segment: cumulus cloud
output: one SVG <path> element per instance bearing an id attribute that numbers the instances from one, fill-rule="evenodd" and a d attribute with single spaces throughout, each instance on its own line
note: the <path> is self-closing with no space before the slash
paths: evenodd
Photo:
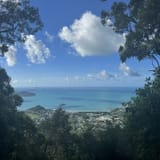
<path id="1" fill-rule="evenodd" d="M 111 74 L 109 73 L 104 69 L 100 71 L 95 73 L 80 75 L 70 76 L 70 77 L 68 76 L 64 77 L 64 80 L 70 82 L 80 82 L 84 81 L 83 82 L 102 81 L 110 80 L 118 78 L 117 77 L 117 75 L 115 74 Z"/>
<path id="2" fill-rule="evenodd" d="M 24 48 L 27 50 L 27 54 L 26 55 L 28 59 L 31 63 L 35 63 L 40 64 L 47 62 L 46 61 L 50 56 L 50 52 L 49 48 L 47 48 L 45 44 L 40 40 L 36 40 L 36 38 L 32 35 L 28 35 L 26 38 L 26 40 L 24 44 Z"/>
<path id="3" fill-rule="evenodd" d="M 116 78 L 114 77 L 116 76 L 109 73 L 105 70 L 104 70 L 100 71 L 100 72 L 96 74 L 96 78 L 100 80 L 104 80 L 112 78 Z"/>
<path id="4" fill-rule="evenodd" d="M 50 34 L 46 31 L 45 34 L 46 38 L 51 42 L 53 41 L 54 37 L 54 36 Z"/>
<path id="5" fill-rule="evenodd" d="M 100 17 L 98 17 L 90 12 L 85 12 L 80 19 L 76 19 L 71 26 L 67 27 L 68 26 L 64 26 L 59 33 L 59 37 L 63 40 L 70 44 L 70 45 L 81 57 L 89 56 L 106 55 L 114 53 L 118 51 L 120 45 L 123 45 L 125 40 L 123 36 L 115 33 L 112 29 L 112 28 L 108 26 L 104 27 L 101 23 Z M 108 19 L 109 23 L 111 22 Z"/>
<path id="6" fill-rule="evenodd" d="M 137 77 L 141 75 L 139 73 L 132 70 L 131 69 L 130 67 L 125 64 L 127 63 L 121 63 L 119 67 L 119 69 L 125 74 L 123 75 L 129 76 L 133 76 Z"/>
<path id="7" fill-rule="evenodd" d="M 104 80 L 111 79 L 112 78 L 116 78 L 116 75 L 111 74 L 109 73 L 105 70 L 101 70 L 101 71 L 95 74 L 88 74 L 87 77 L 89 79 Z"/>
<path id="8" fill-rule="evenodd" d="M 13 46 L 9 46 L 8 51 L 4 54 L 6 55 L 4 55 L 6 59 L 7 65 L 11 67 L 15 65 L 16 63 L 16 53 L 17 49 Z"/>

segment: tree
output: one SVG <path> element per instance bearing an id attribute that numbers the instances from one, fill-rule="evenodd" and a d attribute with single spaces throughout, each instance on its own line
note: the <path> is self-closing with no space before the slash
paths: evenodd
<path id="1" fill-rule="evenodd" d="M 0 68 L 0 127 L 1 125 L 0 134 L 0 156 L 2 160 L 7 158 L 11 150 L 13 150 L 13 137 L 11 136 L 15 129 L 15 123 L 14 125 L 15 120 L 16 110 L 16 106 L 19 106 L 22 102 L 22 98 L 15 94 L 13 89 L 10 84 L 10 79 L 5 70 Z"/>
<path id="2" fill-rule="evenodd" d="M 106 19 L 111 19 L 112 21 L 112 25 L 111 25 L 116 32 L 121 34 L 125 34 L 126 36 L 126 40 L 125 45 L 120 47 L 119 50 L 121 59 L 124 63 L 127 59 L 131 57 L 135 57 L 139 60 L 141 60 L 145 58 L 148 58 L 153 60 L 157 63 L 158 67 L 159 65 L 158 59 L 160 55 L 160 13 L 159 15 L 160 7 L 160 1 L 158 0 L 131 0 L 127 3 L 123 2 L 114 2 L 112 6 L 110 11 L 102 11 L 101 16 L 103 25 L 104 24 L 106 24 Z"/>
<path id="3" fill-rule="evenodd" d="M 111 27 L 118 33 L 126 35 L 126 41 L 124 45 L 119 48 L 120 55 L 122 62 L 126 61 L 129 57 L 135 57 L 139 60 L 146 58 L 148 58 L 155 62 L 156 62 L 157 66 L 153 65 L 155 67 L 153 71 L 154 75 L 154 79 L 147 78 L 146 83 L 144 87 L 136 91 L 136 97 L 132 98 L 127 104 L 125 119 L 125 132 L 129 142 L 129 147 L 130 153 L 132 158 L 136 160 L 151 160 L 149 159 L 155 160 L 160 159 L 160 154 L 159 150 L 160 146 L 160 108 L 160 67 L 159 63 L 160 49 L 160 13 L 159 15 L 160 7 L 160 1 L 156 0 L 131 0 L 127 3 L 123 2 L 114 2 L 109 12 L 103 10 L 101 15 L 102 19 L 102 23 L 105 25 L 108 18 L 112 20 Z"/>
<path id="4" fill-rule="evenodd" d="M 33 122 L 26 116 L 21 112 L 17 111 L 17 106 L 20 106 L 22 102 L 22 98 L 13 91 L 15 90 L 11 87 L 10 82 L 10 77 L 9 77 L 4 69 L 0 68 L 0 128 L 1 126 L 0 133 L 0 159 L 3 160 L 13 159 L 24 160 L 41 160 L 39 159 L 45 160 L 46 156 L 41 147 L 43 142 L 39 139 L 44 139 L 38 132 Z"/>
<path id="5" fill-rule="evenodd" d="M 150 159 L 155 160 L 160 159 L 160 154 L 159 150 L 160 146 L 160 140 L 159 142 L 160 136 L 160 84 L 160 78 L 159 80 L 160 69 L 155 70 L 155 78 L 156 79 L 152 80 L 148 78 L 144 88 L 140 89 L 137 90 L 136 95 L 128 104 L 128 106 L 126 116 L 125 128 L 130 144 L 132 156 L 136 160 L 143 160 L 141 159 L 150 160 Z"/>
<path id="6" fill-rule="evenodd" d="M 72 158 L 74 155 L 73 148 L 74 144 L 73 142 L 73 138 L 70 132 L 71 131 L 71 127 L 69 121 L 69 116 L 62 108 L 58 108 L 55 112 L 52 117 L 48 119 L 41 124 L 42 132 L 45 135 L 46 139 L 46 143 L 44 149 L 50 159 L 65 160 L 72 160 Z"/>
<path id="7" fill-rule="evenodd" d="M 45 141 L 45 137 L 41 134 L 40 135 L 39 131 L 31 119 L 23 113 L 21 112 L 17 112 L 14 123 L 15 127 L 16 130 L 9 136 L 12 136 L 13 140 L 13 149 L 11 153 L 10 152 L 10 157 L 11 159 L 24 160 L 48 160 L 47 157 L 46 153 L 44 151 L 42 146 Z"/>
<path id="8" fill-rule="evenodd" d="M 40 19 L 39 13 L 37 8 L 31 6 L 30 4 L 30 0 L 0 0 L 0 56 L 4 56 L 5 52 L 7 52 L 10 45 L 13 45 L 18 42 L 24 42 L 26 38 L 26 35 L 34 34 L 39 30 L 42 28 L 42 23 Z"/>
<path id="9" fill-rule="evenodd" d="M 16 94 L 13 88 L 10 84 L 10 78 L 7 74 L 5 70 L 0 67 L 0 127 L 1 125 L 0 134 L 0 160 L 17 159 L 32 159 L 30 160 L 40 159 L 40 156 L 44 158 L 41 159 L 45 159 L 42 151 L 36 137 L 38 136 L 34 127 L 33 122 L 20 112 L 17 111 L 17 106 L 20 106 L 22 102 L 22 98 Z M 0 56 L 4 56 L 8 49 L 10 45 L 13 45 L 18 42 L 24 42 L 26 38 L 26 35 L 33 34 L 38 31 L 42 27 L 42 23 L 39 16 L 38 10 L 30 5 L 30 0 L 0 0 Z M 31 147 L 33 150 L 32 152 Z"/>
<path id="10" fill-rule="evenodd" d="M 97 133 L 96 134 L 94 130 L 86 130 L 81 139 L 80 146 L 80 150 L 82 150 L 81 155 L 82 159 L 85 159 L 86 156 L 88 159 L 103 160 L 109 159 L 110 160 L 116 160 L 114 159 L 121 160 L 131 160 L 128 155 L 127 152 L 127 143 L 125 138 L 124 135 L 123 129 L 119 126 L 117 125 L 115 126 L 110 122 L 106 124 L 106 129 L 97 131 Z"/>

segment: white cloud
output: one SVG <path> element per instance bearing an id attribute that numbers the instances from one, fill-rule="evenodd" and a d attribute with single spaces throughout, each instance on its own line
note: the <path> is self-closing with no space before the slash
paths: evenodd
<path id="1" fill-rule="evenodd" d="M 6 59 L 7 65 L 11 67 L 15 65 L 16 63 L 16 51 L 17 51 L 15 47 L 13 46 L 9 46 L 8 51 L 4 54 L 6 55 L 4 55 Z"/>
<path id="2" fill-rule="evenodd" d="M 99 72 L 94 74 L 87 74 L 87 79 L 93 80 L 91 79 L 101 80 L 105 80 L 115 78 L 118 76 L 116 75 L 114 75 L 109 73 L 105 70 L 104 69 Z"/>
<path id="3" fill-rule="evenodd" d="M 45 44 L 40 40 L 36 40 L 36 38 L 32 35 L 28 35 L 26 38 L 26 40 L 24 44 L 24 48 L 27 50 L 27 54 L 26 54 L 28 59 L 31 63 L 35 63 L 40 64 L 47 62 L 46 61 L 50 56 L 50 52 L 49 48 L 47 48 Z"/>
<path id="4" fill-rule="evenodd" d="M 31 84 L 35 82 L 33 79 L 28 79 L 24 81 L 26 84 Z"/>
<path id="5" fill-rule="evenodd" d="M 104 70 L 100 71 L 100 72 L 96 74 L 96 78 L 100 80 L 104 80 L 112 78 L 116 78 L 114 77 L 116 76 L 109 73 L 105 70 Z"/>
<path id="6" fill-rule="evenodd" d="M 12 80 L 11 79 L 11 83 L 14 85 L 18 84 L 19 81 L 16 79 Z"/>
<path id="7" fill-rule="evenodd" d="M 104 70 L 100 71 L 100 72 L 96 74 L 96 78 L 102 80 L 104 80 L 108 78 L 109 76 L 109 74 L 105 71 L 107 70 Z"/>
<path id="8" fill-rule="evenodd" d="M 130 67 L 125 64 L 127 63 L 121 63 L 119 67 L 119 69 L 125 74 L 123 75 L 129 76 L 133 76 L 137 77 L 141 75 L 139 73 L 134 71 L 130 69 Z"/>
<path id="9" fill-rule="evenodd" d="M 46 38 L 51 42 L 53 41 L 54 37 L 54 36 L 50 34 L 46 31 L 45 34 Z"/>
<path id="10" fill-rule="evenodd" d="M 91 56 L 104 55 L 112 54 L 118 51 L 120 45 L 123 45 L 125 40 L 124 37 L 114 32 L 111 27 L 108 26 L 104 27 L 101 23 L 101 22 L 100 18 L 90 12 L 85 12 L 79 20 L 75 20 L 73 24 L 70 27 L 64 26 L 59 33 L 59 37 L 70 44 L 72 48 L 74 48 L 79 55 L 83 57 L 87 56 Z"/>
<path id="11" fill-rule="evenodd" d="M 78 82 L 82 81 L 85 82 L 91 81 L 89 82 L 96 81 L 103 81 L 115 79 L 117 78 L 117 75 L 111 74 L 106 71 L 106 70 L 102 70 L 100 71 L 95 73 L 83 75 L 68 76 L 64 77 L 64 80 L 70 82 Z"/>

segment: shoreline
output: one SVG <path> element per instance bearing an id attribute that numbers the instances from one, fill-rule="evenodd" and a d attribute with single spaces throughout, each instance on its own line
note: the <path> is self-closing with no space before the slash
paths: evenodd
<path id="1" fill-rule="evenodd" d="M 100 128 L 101 129 L 106 127 L 107 122 L 111 123 L 115 125 L 118 124 L 123 127 L 123 122 L 124 118 L 123 117 L 125 112 L 125 108 L 126 107 L 122 106 L 121 107 L 113 109 L 110 111 L 100 112 L 102 111 L 94 112 L 89 111 L 85 112 L 77 112 L 79 111 L 73 112 L 74 111 L 70 112 L 65 110 L 66 112 L 69 116 L 70 121 L 73 126 L 76 126 L 76 128 L 82 128 L 87 124 L 85 123 L 89 123 L 96 127 Z M 56 109 L 46 109 L 45 107 L 38 105 L 40 106 L 36 106 L 25 111 L 23 111 L 26 115 L 30 117 L 35 123 L 35 124 L 39 125 L 41 122 L 46 120 L 50 118 L 54 113 Z"/>

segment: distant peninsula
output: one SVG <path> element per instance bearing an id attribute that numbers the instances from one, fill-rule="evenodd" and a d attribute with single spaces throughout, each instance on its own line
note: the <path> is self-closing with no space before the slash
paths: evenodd
<path id="1" fill-rule="evenodd" d="M 22 92 L 18 92 L 17 94 L 23 97 L 31 97 L 37 95 L 35 93 L 26 91 L 20 91 Z"/>

